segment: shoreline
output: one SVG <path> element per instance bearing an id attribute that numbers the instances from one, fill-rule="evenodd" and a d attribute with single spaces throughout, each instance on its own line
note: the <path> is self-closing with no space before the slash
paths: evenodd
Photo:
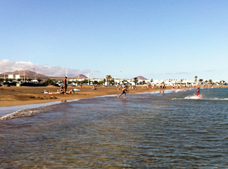
<path id="1" fill-rule="evenodd" d="M 10 106 L 4 107 L 0 107 L 0 110 L 3 111 L 8 109 L 8 112 L 0 113 L 0 120 L 9 120 L 20 117 L 24 117 L 33 116 L 39 113 L 42 113 L 48 111 L 48 110 L 53 108 L 53 106 L 56 106 L 62 103 L 69 102 L 77 101 L 79 100 L 96 98 L 103 97 L 111 97 L 116 96 L 121 92 L 118 90 L 119 91 L 116 95 L 116 92 L 103 95 L 97 95 L 91 96 L 90 94 L 90 97 L 76 98 L 72 99 L 68 98 L 67 99 L 63 101 L 59 100 L 40 103 L 27 104 Z M 166 91 L 186 90 L 196 89 L 195 88 L 197 87 L 190 88 L 186 88 L 174 89 L 173 90 L 171 86 L 170 87 L 163 89 L 158 88 L 154 89 L 147 89 L 142 92 L 141 90 L 139 91 L 133 90 L 135 91 L 127 94 L 137 94 L 156 93 L 163 93 Z"/>
<path id="2" fill-rule="evenodd" d="M 103 89 L 107 92 L 102 92 L 95 94 L 91 94 L 91 93 L 87 95 L 82 95 L 85 97 L 78 97 L 78 95 L 74 95 L 74 94 L 67 96 L 69 95 L 62 95 L 65 97 L 60 97 L 59 99 L 53 100 L 42 100 L 42 102 L 37 103 L 37 101 L 32 100 L 32 103 L 30 99 L 30 104 L 25 104 L 28 102 L 19 101 L 19 103 L 25 103 L 23 104 L 16 105 L 14 104 L 16 103 L 11 101 L 11 105 L 9 106 L 1 106 L 0 109 L 2 113 L 0 113 L 0 120 L 8 120 L 20 117 L 26 117 L 35 115 L 42 112 L 45 112 L 49 107 L 57 105 L 66 102 L 71 102 L 80 100 L 84 99 L 88 99 L 92 98 L 101 97 L 118 96 L 116 95 L 120 94 L 121 90 L 117 90 L 116 87 L 106 87 Z M 163 91 L 167 90 L 171 90 L 171 87 L 169 87 L 165 89 L 147 89 L 143 88 L 135 89 L 131 89 L 129 93 L 127 94 L 139 94 Z M 87 90 L 91 88 L 83 88 Z M 108 90 L 111 90 L 111 92 L 108 92 Z M 115 91 L 113 91 L 114 88 Z"/>
<path id="3" fill-rule="evenodd" d="M 96 96 L 85 98 L 75 99 L 65 100 L 64 102 L 62 101 L 55 101 L 43 103 L 35 104 L 20 105 L 16 106 L 0 107 L 0 110 L 6 108 L 6 109 L 15 108 L 15 110 L 10 109 L 16 112 L 8 113 L 7 112 L 4 114 L 2 116 L 0 112 L 0 120 L 9 120 L 21 117 L 25 117 L 34 116 L 34 115 L 48 111 L 52 106 L 56 106 L 59 104 L 67 102 L 72 102 L 81 100 L 86 99 L 90 99 L 102 97 L 110 97 L 114 95 L 116 96 L 116 94 L 110 94 L 106 95 Z M 141 92 L 127 93 L 130 94 L 146 94 L 154 92 L 155 93 L 156 93 L 162 90 L 161 89 L 159 90 L 149 91 Z M 163 89 L 163 91 L 172 91 L 172 89 Z M 20 106 L 22 109 L 17 110 Z M 186 90 L 184 89 L 177 89 L 180 90 Z"/>
<path id="4" fill-rule="evenodd" d="M 97 87 L 97 90 L 92 90 L 91 86 L 79 87 L 68 87 L 68 90 L 75 89 L 79 89 L 80 91 L 79 92 L 75 92 L 75 94 L 43 94 L 41 93 L 45 91 L 44 90 L 52 92 L 56 92 L 59 88 L 54 86 L 42 87 L 18 87 L 12 86 L 14 87 L 0 87 L 0 107 L 7 107 L 24 105 L 37 104 L 41 104 L 58 101 L 63 101 L 77 99 L 89 98 L 97 96 L 114 95 L 119 95 L 121 92 L 121 90 L 117 90 L 117 88 L 113 86 L 107 87 L 100 87 L 102 86 Z M 153 92 L 167 90 L 172 90 L 172 86 L 168 86 L 164 89 L 156 88 L 147 89 L 142 86 L 137 86 L 137 89 L 129 89 L 127 94 L 138 93 Z M 182 87 L 178 89 L 190 89 L 187 87 Z M 196 87 L 191 87 L 191 89 L 196 88 L 199 86 L 194 86 Z M 174 88 L 175 91 L 179 88 Z M 215 89 L 218 86 L 214 86 Z M 201 89 L 203 89 L 202 86 Z"/>
<path id="5" fill-rule="evenodd" d="M 14 87 L 1 87 L 0 90 L 1 97 L 0 100 L 0 107 L 7 107 L 23 105 L 35 104 L 39 104 L 57 101 L 63 101 L 75 99 L 89 98 L 97 96 L 101 96 L 110 95 L 116 94 L 117 95 L 121 93 L 121 90 L 117 90 L 117 88 L 115 87 L 100 87 L 99 86 L 97 90 L 92 90 L 90 86 L 82 87 L 83 88 L 77 87 L 68 87 L 68 91 L 75 88 L 80 90 L 79 92 L 75 92 L 75 94 L 43 94 L 41 93 L 45 90 L 52 92 L 55 92 L 60 88 L 52 86 L 44 87 L 16 87 L 12 86 Z M 135 93 L 154 92 L 154 91 L 167 90 L 171 89 L 171 86 L 169 86 L 165 89 L 155 88 L 150 89 L 146 89 L 141 86 L 137 86 L 137 89 L 129 89 L 129 91 L 127 94 Z M 180 88 L 183 89 L 185 88 Z"/>

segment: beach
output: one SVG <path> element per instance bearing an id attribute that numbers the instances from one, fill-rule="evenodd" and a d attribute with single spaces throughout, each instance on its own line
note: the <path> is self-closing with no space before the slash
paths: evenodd
<path id="1" fill-rule="evenodd" d="M 76 88 L 80 90 L 74 94 L 43 94 L 44 91 L 55 92 L 57 92 L 57 90 L 61 90 L 59 88 L 54 86 L 50 85 L 46 87 L 17 87 L 13 86 L 9 87 L 0 87 L 0 107 L 13 106 L 21 105 L 34 104 L 44 103 L 58 101 L 62 101 L 76 99 L 89 98 L 97 96 L 101 96 L 115 94 L 117 95 L 121 93 L 120 89 L 119 91 L 115 86 L 106 87 L 102 86 L 98 86 L 96 90 L 92 90 L 92 86 L 75 87 L 69 86 L 67 90 L 75 89 Z M 137 89 L 130 89 L 128 90 L 128 94 L 145 92 L 150 92 L 164 90 L 171 89 L 171 86 L 169 86 L 165 89 L 156 88 L 150 89 L 146 89 L 145 87 L 141 86 L 137 86 Z"/>

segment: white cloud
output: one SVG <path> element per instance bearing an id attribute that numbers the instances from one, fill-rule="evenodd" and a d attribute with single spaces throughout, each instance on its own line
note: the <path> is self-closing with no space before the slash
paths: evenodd
<path id="1" fill-rule="evenodd" d="M 65 76 L 66 74 L 66 68 L 58 67 L 60 66 L 55 66 L 41 65 L 35 64 L 31 62 L 20 61 L 18 62 L 11 61 L 7 59 L 0 59 L 0 73 L 7 72 L 11 72 L 19 70 L 30 70 L 32 71 L 34 67 L 36 72 L 36 73 L 45 74 L 43 75 L 52 76 Z M 68 69 L 68 75 L 69 77 L 73 77 L 77 75 L 79 73 L 85 74 L 86 75 L 89 70 L 88 69 L 81 71 L 77 69 Z"/>

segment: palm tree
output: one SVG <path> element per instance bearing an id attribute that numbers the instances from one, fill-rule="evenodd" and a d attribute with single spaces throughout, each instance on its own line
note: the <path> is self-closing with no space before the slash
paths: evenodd
<path id="1" fill-rule="evenodd" d="M 135 83 L 135 87 L 138 81 L 138 78 L 136 77 L 135 77 L 133 82 Z"/>
<path id="2" fill-rule="evenodd" d="M 197 78 L 199 77 L 195 76 L 195 82 L 197 82 Z"/>
<path id="3" fill-rule="evenodd" d="M 109 85 L 109 83 L 112 78 L 112 76 L 110 75 L 106 75 L 106 77 L 108 85 Z"/>
<path id="4" fill-rule="evenodd" d="M 203 80 L 204 79 L 199 79 L 199 83 L 200 81 L 202 85 Z"/>

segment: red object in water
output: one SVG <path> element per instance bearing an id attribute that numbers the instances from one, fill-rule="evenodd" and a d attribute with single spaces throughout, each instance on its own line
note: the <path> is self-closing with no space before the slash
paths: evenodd
<path id="1" fill-rule="evenodd" d="M 201 97 L 201 95 L 199 94 L 195 95 L 198 97 Z"/>

